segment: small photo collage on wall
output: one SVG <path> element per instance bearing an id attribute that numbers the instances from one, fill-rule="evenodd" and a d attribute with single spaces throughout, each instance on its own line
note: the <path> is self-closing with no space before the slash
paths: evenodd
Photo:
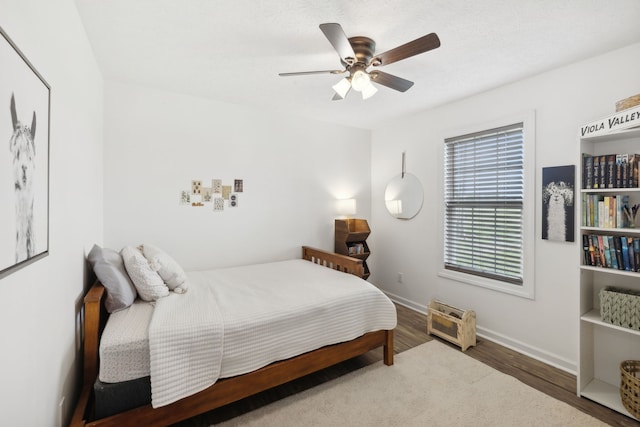
<path id="1" fill-rule="evenodd" d="M 235 179 L 232 184 L 226 184 L 220 179 L 213 179 L 210 181 L 195 179 L 192 180 L 190 189 L 180 191 L 179 205 L 194 207 L 205 207 L 217 212 L 221 212 L 225 210 L 225 206 L 228 208 L 234 208 L 238 207 L 239 199 L 239 193 L 243 193 L 243 179 Z"/>

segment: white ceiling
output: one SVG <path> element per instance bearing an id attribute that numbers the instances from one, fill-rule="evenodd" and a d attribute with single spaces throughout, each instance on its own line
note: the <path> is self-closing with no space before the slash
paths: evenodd
<path id="1" fill-rule="evenodd" d="M 373 129 L 386 120 L 430 108 L 640 41 L 640 0 L 326 0 L 320 1 L 278 0 L 75 0 L 99 65 L 106 79 L 127 82 L 356 127 Z M 415 85 L 404 94 L 381 86 L 375 96 L 365 101 L 354 91 L 343 101 L 332 101 L 332 87 L 342 77 L 328 74 L 280 78 L 278 72 L 341 69 L 338 56 L 318 26 L 328 22 L 340 22 L 347 36 L 366 36 L 375 39 L 378 53 L 385 51 L 432 32 L 437 33 L 441 41 L 441 48 L 380 68 L 386 72 L 413 81 Z"/>

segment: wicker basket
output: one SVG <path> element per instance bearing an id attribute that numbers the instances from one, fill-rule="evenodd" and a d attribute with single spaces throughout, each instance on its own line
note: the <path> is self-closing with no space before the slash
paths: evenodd
<path id="1" fill-rule="evenodd" d="M 620 394 L 623 405 L 635 418 L 640 418 L 640 379 L 638 375 L 640 371 L 640 360 L 625 360 L 620 364 L 621 380 Z"/>
<path id="2" fill-rule="evenodd" d="M 616 325 L 636 330 L 640 330 L 640 292 L 631 290 L 612 287 L 606 287 L 601 290 L 599 294 L 601 310 L 600 309 L 602 321 Z"/>
<path id="3" fill-rule="evenodd" d="M 618 112 L 640 105 L 640 94 L 638 94 L 616 102 L 616 112 Z"/>

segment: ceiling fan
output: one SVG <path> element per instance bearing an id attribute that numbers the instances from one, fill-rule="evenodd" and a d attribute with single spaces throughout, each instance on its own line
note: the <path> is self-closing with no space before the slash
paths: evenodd
<path id="1" fill-rule="evenodd" d="M 335 93 L 333 100 L 343 100 L 351 88 L 362 93 L 363 100 L 376 94 L 377 89 L 372 82 L 382 85 L 401 92 L 408 90 L 414 83 L 410 81 L 378 70 L 376 68 L 420 54 L 439 47 L 441 42 L 435 33 L 431 33 L 412 41 L 380 54 L 375 54 L 375 41 L 368 37 L 358 36 L 348 38 L 339 23 L 326 23 L 319 26 L 322 31 L 339 55 L 341 63 L 344 69 L 332 70 L 280 73 L 279 76 L 291 76 L 321 74 L 338 74 L 349 73 L 349 76 L 342 79 L 333 87 Z M 370 66 L 375 69 L 369 70 Z"/>

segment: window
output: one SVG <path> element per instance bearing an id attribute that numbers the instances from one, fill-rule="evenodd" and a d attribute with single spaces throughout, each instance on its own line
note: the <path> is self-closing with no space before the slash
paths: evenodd
<path id="1" fill-rule="evenodd" d="M 524 296 L 533 297 L 531 287 L 521 292 L 525 281 L 525 253 L 532 249 L 527 249 L 527 242 L 532 242 L 533 238 L 525 239 L 532 227 L 525 209 L 531 199 L 524 194 L 530 179 L 525 160 L 525 134 L 526 122 L 518 123 L 451 138 L 445 139 L 444 202 L 444 267 L 446 272 L 457 272 L 468 281 L 485 286 L 510 289 L 512 293 L 520 293 Z"/>

